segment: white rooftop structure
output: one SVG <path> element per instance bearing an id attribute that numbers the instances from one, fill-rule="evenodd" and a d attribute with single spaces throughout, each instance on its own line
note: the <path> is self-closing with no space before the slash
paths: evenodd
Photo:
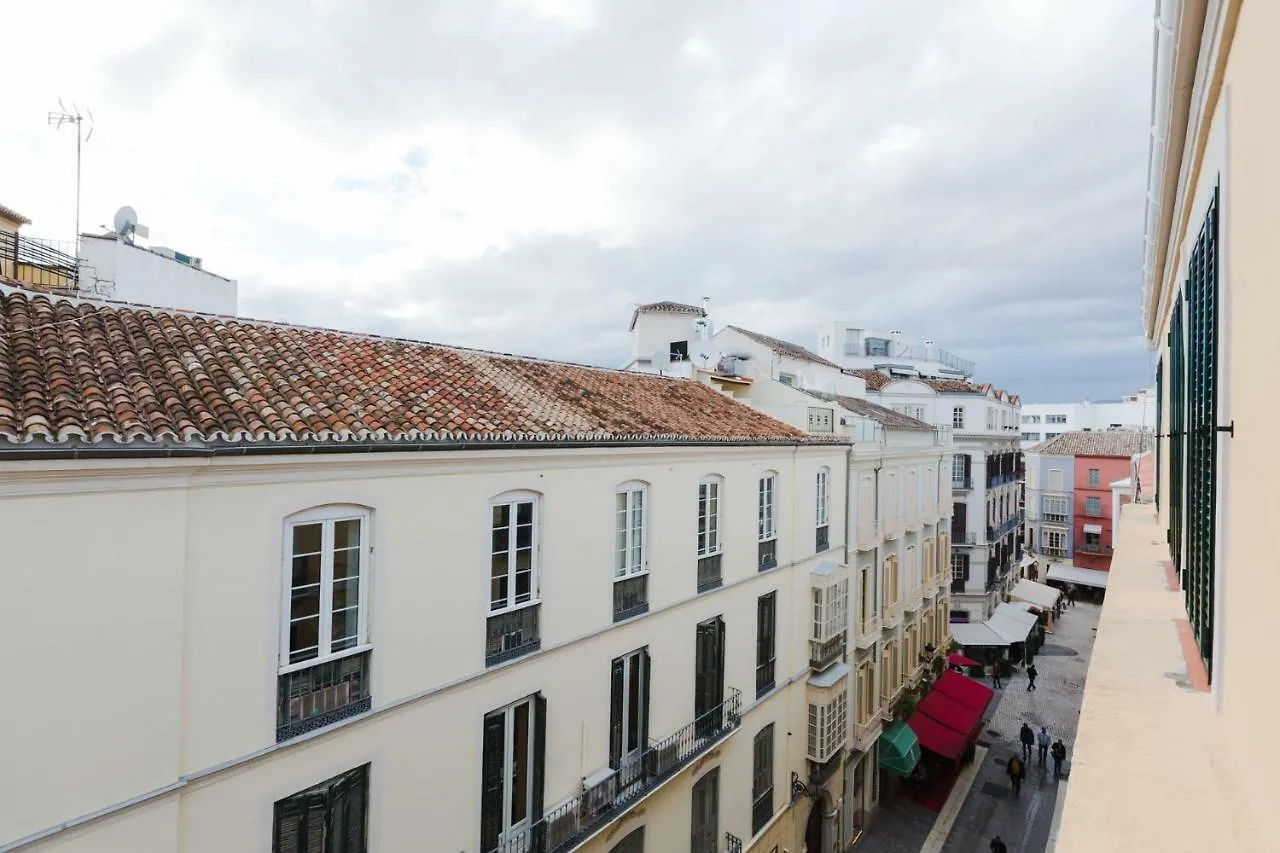
<path id="1" fill-rule="evenodd" d="M 885 331 L 869 329 L 854 322 L 838 321 L 824 324 L 818 328 L 818 355 L 847 369 L 869 369 L 885 371 L 897 375 L 936 378 L 967 379 L 975 374 L 975 363 L 939 347 L 931 340 L 912 339 L 899 330 Z"/>

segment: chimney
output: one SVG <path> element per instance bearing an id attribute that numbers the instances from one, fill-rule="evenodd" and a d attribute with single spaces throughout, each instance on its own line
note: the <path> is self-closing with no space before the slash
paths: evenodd
<path id="1" fill-rule="evenodd" d="M 710 311 L 710 307 L 711 299 L 707 295 L 702 298 L 702 307 L 705 315 L 709 315 Z"/>

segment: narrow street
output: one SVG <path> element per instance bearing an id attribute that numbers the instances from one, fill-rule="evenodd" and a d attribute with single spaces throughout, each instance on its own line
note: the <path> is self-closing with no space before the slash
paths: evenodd
<path id="1" fill-rule="evenodd" d="M 1101 607 L 1082 603 L 1067 609 L 1037 656 L 1037 690 L 1028 692 L 1026 674 L 1016 673 L 1003 690 L 998 690 L 979 744 L 988 750 L 941 849 L 941 853 L 989 853 L 990 839 L 999 834 L 1011 853 L 1044 853 L 1058 796 L 1068 783 L 1076 729 L 1086 675 Z M 881 817 L 858 845 L 869 853 L 938 853 L 937 843 L 927 843 L 937 815 L 901 797 L 884 804 Z M 1025 720 L 1038 732 L 1043 724 L 1054 739 L 1062 738 L 1069 751 L 1062 781 L 1054 782 L 1051 761 L 1042 769 L 1034 753 L 1020 797 L 1013 798 L 1005 768 L 1009 758 L 1020 753 L 1019 730 Z"/>

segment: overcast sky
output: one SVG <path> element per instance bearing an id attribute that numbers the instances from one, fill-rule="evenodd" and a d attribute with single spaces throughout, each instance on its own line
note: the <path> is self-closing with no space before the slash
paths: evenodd
<path id="1" fill-rule="evenodd" d="M 45 126 L 58 98 L 92 109 L 97 126 L 84 151 L 83 230 L 108 224 L 119 205 L 132 204 L 157 243 L 203 257 L 206 269 L 240 280 L 241 314 L 612 365 L 626 362 L 629 313 L 637 301 L 713 299 L 713 317 L 815 347 L 817 324 L 832 318 L 903 330 L 978 361 L 978 376 L 1040 402 L 1118 396 L 1150 382 L 1139 307 L 1151 44 L 1150 0 L 382 0 L 238 0 L 116 3 L 43 1 L 6 8 L 4 49 L 11 72 L 0 112 L 0 202 L 29 216 L 28 235 L 70 239 L 74 216 L 74 134 Z"/>

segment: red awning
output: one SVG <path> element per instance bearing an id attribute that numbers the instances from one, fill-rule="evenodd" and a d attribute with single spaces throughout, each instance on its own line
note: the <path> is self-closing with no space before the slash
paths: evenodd
<path id="1" fill-rule="evenodd" d="M 932 690 L 917 704 L 917 713 L 925 713 L 939 723 L 951 729 L 966 738 L 976 735 L 976 730 L 980 729 L 982 712 L 961 703 L 938 691 Z"/>
<path id="2" fill-rule="evenodd" d="M 917 710 L 906 723 L 916 735 L 922 747 L 934 753 L 953 760 L 958 760 L 964 752 L 968 739 L 963 735 L 941 724 L 928 715 Z"/>
<path id="3" fill-rule="evenodd" d="M 963 655 L 958 653 L 951 653 L 948 657 L 948 664 L 958 666 L 979 666 L 983 664 Z"/>
<path id="4" fill-rule="evenodd" d="M 930 693 L 940 692 L 960 703 L 977 710 L 978 718 L 984 715 L 994 695 L 994 691 L 989 687 L 963 675 L 950 671 L 945 671 L 931 688 Z"/>

